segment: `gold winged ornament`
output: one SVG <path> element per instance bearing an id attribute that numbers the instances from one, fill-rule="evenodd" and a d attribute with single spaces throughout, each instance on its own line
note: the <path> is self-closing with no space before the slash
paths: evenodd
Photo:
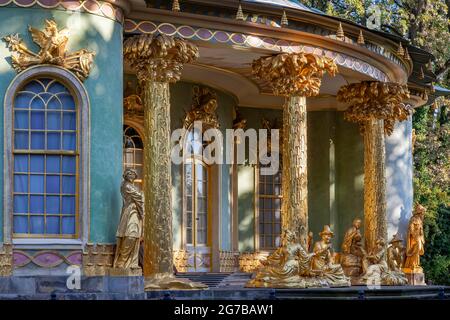
<path id="1" fill-rule="evenodd" d="M 32 66 L 37 65 L 48 64 L 57 65 L 73 72 L 80 80 L 84 81 L 89 75 L 92 65 L 95 53 L 86 49 L 82 49 L 71 53 L 67 53 L 67 45 L 69 38 L 69 29 L 58 30 L 56 22 L 52 20 L 46 20 L 44 30 L 39 30 L 30 26 L 29 29 L 33 41 L 40 47 L 40 51 L 36 53 L 28 49 L 28 48 L 18 34 L 6 36 L 4 39 L 7 43 L 9 48 L 12 53 L 12 66 L 18 73 Z"/>

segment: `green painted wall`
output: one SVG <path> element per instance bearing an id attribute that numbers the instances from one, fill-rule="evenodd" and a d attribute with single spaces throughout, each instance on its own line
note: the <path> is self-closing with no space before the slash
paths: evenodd
<path id="1" fill-rule="evenodd" d="M 69 45 L 69 50 L 77 50 L 81 48 L 87 48 L 96 52 L 94 63 L 90 76 L 84 83 L 90 98 L 91 153 L 90 160 L 90 168 L 91 172 L 90 181 L 90 235 L 89 242 L 110 243 L 115 241 L 115 233 L 121 206 L 120 189 L 122 165 L 122 79 L 123 72 L 122 53 L 122 26 L 114 21 L 91 14 L 74 14 L 58 10 L 49 10 L 37 8 L 1 8 L 0 13 L 0 38 L 18 32 L 32 50 L 38 50 L 37 46 L 33 44 L 27 29 L 29 25 L 41 29 L 46 19 L 54 19 L 60 27 L 69 27 L 71 34 Z M 16 73 L 10 66 L 10 53 L 5 43 L 0 42 L 0 100 L 3 101 L 5 91 Z M 3 153 L 3 121 L 0 121 L 0 147 Z M 3 166 L 3 157 L 0 157 L 0 165 Z M 1 117 L 3 117 L 4 108 L 1 108 Z M 0 187 L 3 194 L 3 182 Z M 1 236 L 4 228 L 0 228 Z M 3 225 L 3 218 L 0 222 Z"/>
<path id="2" fill-rule="evenodd" d="M 337 112 L 336 123 L 336 197 L 337 217 L 335 229 L 336 241 L 339 246 L 334 248 L 339 251 L 345 231 L 350 227 L 354 217 L 364 217 L 364 155 L 364 149 L 363 140 L 357 125 L 344 120 L 342 112 Z"/>

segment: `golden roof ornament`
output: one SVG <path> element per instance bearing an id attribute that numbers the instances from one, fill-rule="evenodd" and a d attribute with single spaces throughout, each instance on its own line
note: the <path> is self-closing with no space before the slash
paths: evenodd
<path id="1" fill-rule="evenodd" d="M 9 49 L 12 53 L 12 66 L 18 73 L 34 65 L 50 64 L 62 67 L 72 72 L 83 82 L 88 77 L 91 69 L 95 53 L 86 49 L 82 49 L 71 53 L 67 53 L 67 45 L 69 38 L 69 29 L 58 30 L 57 23 L 53 20 L 45 20 L 45 28 L 41 31 L 30 26 L 29 29 L 33 41 L 40 47 L 40 51 L 36 53 L 28 49 L 28 48 L 18 34 L 10 35 L 3 38 Z"/>
<path id="2" fill-rule="evenodd" d="M 427 64 L 426 67 L 428 71 L 433 72 L 432 62 L 431 59 L 430 59 Z"/>
<path id="3" fill-rule="evenodd" d="M 407 48 L 405 48 L 404 58 L 409 61 L 411 61 L 411 57 L 410 56 Z"/>
<path id="4" fill-rule="evenodd" d="M 241 3 L 239 3 L 238 9 L 236 14 L 236 18 L 235 18 L 236 20 L 245 21 L 245 19 L 242 8 Z"/>
<path id="5" fill-rule="evenodd" d="M 283 9 L 283 14 L 281 20 L 281 26 L 288 26 L 288 19 L 286 13 L 285 9 L 284 11 Z"/>
<path id="6" fill-rule="evenodd" d="M 180 12 L 181 8 L 180 10 L 180 5 L 178 0 L 174 0 L 172 6 L 172 11 L 176 12 Z"/>
<path id="7" fill-rule="evenodd" d="M 425 77 L 424 71 L 422 66 L 421 65 L 420 70 L 419 79 L 423 80 Z"/>
<path id="8" fill-rule="evenodd" d="M 336 33 L 336 37 L 337 39 L 342 41 L 345 40 L 345 36 L 341 22 L 340 22 Z"/>
<path id="9" fill-rule="evenodd" d="M 365 41 L 362 30 L 361 29 L 357 40 L 357 44 L 362 45 L 366 44 L 365 43 Z"/>
<path id="10" fill-rule="evenodd" d="M 401 56 L 402 58 L 405 54 L 405 52 L 401 42 L 400 41 L 397 51 L 397 55 Z"/>

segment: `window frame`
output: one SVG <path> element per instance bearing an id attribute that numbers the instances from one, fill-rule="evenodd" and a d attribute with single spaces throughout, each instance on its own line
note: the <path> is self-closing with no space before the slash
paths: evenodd
<path id="1" fill-rule="evenodd" d="M 4 166 L 5 172 L 4 195 L 4 241 L 9 243 L 26 244 L 42 243 L 57 244 L 83 244 L 87 242 L 89 229 L 89 139 L 90 135 L 89 116 L 90 104 L 87 92 L 83 84 L 72 72 L 58 66 L 42 65 L 28 68 L 17 75 L 11 82 L 6 92 L 4 102 L 4 132 L 5 142 L 4 146 L 5 162 Z M 14 105 L 16 96 L 23 86 L 32 81 L 40 78 L 51 78 L 63 84 L 71 94 L 75 102 L 77 118 L 77 140 L 76 163 L 77 167 L 76 184 L 76 226 L 75 235 L 45 236 L 45 234 L 27 234 L 23 236 L 16 236 L 13 231 L 13 205 L 14 157 Z M 58 155 L 64 152 L 57 152 Z"/>

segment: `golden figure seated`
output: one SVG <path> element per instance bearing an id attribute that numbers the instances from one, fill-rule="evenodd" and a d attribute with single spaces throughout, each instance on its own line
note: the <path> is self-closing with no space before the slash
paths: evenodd
<path id="1" fill-rule="evenodd" d="M 352 226 L 345 234 L 342 246 L 341 260 L 340 261 L 346 275 L 352 277 L 358 277 L 362 274 L 366 272 L 366 265 L 365 260 L 366 252 L 363 246 L 362 241 L 362 236 L 360 231 L 361 223 L 361 219 L 357 218 L 353 220 Z"/>
<path id="2" fill-rule="evenodd" d="M 368 265 L 366 272 L 361 279 L 368 285 L 404 285 L 408 282 L 403 272 L 389 270 L 387 262 L 386 251 L 387 253 L 386 245 L 384 240 L 380 238 L 376 242 L 376 248 L 366 256 L 367 261 Z"/>
<path id="3" fill-rule="evenodd" d="M 281 246 L 269 256 L 266 260 L 262 262 L 262 266 L 257 271 L 255 277 L 247 283 L 246 287 L 296 288 L 318 287 L 341 286 L 346 286 L 350 285 L 349 281 L 345 276 L 339 265 L 333 265 L 328 258 L 330 255 L 330 248 L 329 237 L 327 241 L 325 234 L 321 234 L 324 239 L 316 244 L 317 251 L 309 254 L 298 241 L 297 243 L 295 234 L 290 231 L 284 231 Z M 314 271 L 313 266 L 316 268 Z"/>
<path id="4" fill-rule="evenodd" d="M 390 242 L 390 245 L 387 250 L 387 256 L 388 266 L 391 271 L 395 271 L 399 272 L 402 270 L 404 262 L 405 256 L 405 249 L 403 246 L 403 241 L 400 235 L 396 234 Z"/>

